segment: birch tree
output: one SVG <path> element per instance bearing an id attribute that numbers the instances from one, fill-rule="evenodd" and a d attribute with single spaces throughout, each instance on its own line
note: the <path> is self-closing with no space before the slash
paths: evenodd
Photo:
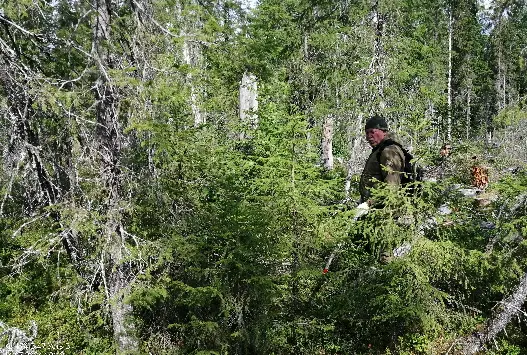
<path id="1" fill-rule="evenodd" d="M 203 90 L 200 86 L 200 82 L 199 78 L 201 69 L 201 64 L 203 61 L 201 46 L 203 45 L 199 38 L 201 29 L 203 25 L 201 22 L 200 6 L 196 3 L 192 1 L 188 4 L 180 3 L 177 9 L 178 15 L 175 20 L 181 29 L 180 35 L 183 39 L 182 50 L 182 55 L 184 63 L 188 66 L 187 82 L 190 89 L 189 101 L 194 118 L 194 126 L 198 127 L 206 122 L 206 114 L 201 110 L 202 95 L 200 94 Z"/>
<path id="2" fill-rule="evenodd" d="M 257 77 L 253 74 L 245 71 L 242 77 L 239 88 L 239 120 L 250 129 L 256 129 L 258 126 L 258 116 L 257 112 L 258 108 L 258 84 Z"/>
<path id="3" fill-rule="evenodd" d="M 332 170 L 334 166 L 333 149 L 334 120 L 333 115 L 330 114 L 325 117 L 322 128 L 321 153 L 323 167 L 327 170 Z"/>

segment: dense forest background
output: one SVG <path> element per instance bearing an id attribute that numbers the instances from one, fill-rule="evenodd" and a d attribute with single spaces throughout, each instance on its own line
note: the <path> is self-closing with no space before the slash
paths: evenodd
<path id="1" fill-rule="evenodd" d="M 0 0 L 0 346 L 2 354 L 440 354 L 474 351 L 502 354 L 527 354 L 526 309 L 520 307 L 527 296 L 527 139 L 527 4 L 522 0 L 497 0 L 483 3 L 473 0 L 263 0 L 249 6 L 237 0 Z M 364 121 L 373 113 L 383 114 L 398 137 L 425 168 L 437 167 L 439 147 L 446 142 L 454 147 L 445 177 L 423 183 L 417 196 L 381 190 L 387 205 L 354 222 L 358 175 L 370 150 L 363 138 Z M 470 185 L 470 166 L 476 163 L 489 167 L 490 184 L 483 193 L 491 203 L 463 196 L 458 190 Z M 408 254 L 381 264 L 379 252 L 403 245 L 412 246 Z M 321 272 L 335 246 L 341 246 L 327 274 Z"/>

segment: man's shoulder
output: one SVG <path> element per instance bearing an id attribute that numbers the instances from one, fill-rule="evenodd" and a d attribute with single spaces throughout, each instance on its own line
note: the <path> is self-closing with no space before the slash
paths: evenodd
<path id="1" fill-rule="evenodd" d="M 380 154 L 382 154 L 382 156 L 387 156 L 396 154 L 404 157 L 404 153 L 402 145 L 396 141 L 390 139 L 383 143 L 383 144 L 380 148 Z"/>

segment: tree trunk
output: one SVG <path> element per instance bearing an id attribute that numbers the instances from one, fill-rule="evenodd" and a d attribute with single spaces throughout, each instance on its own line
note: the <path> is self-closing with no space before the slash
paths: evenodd
<path id="1" fill-rule="evenodd" d="M 324 169 L 329 170 L 333 170 L 334 166 L 334 160 L 332 148 L 333 137 L 334 125 L 334 119 L 332 114 L 330 114 L 325 117 L 323 125 L 322 133 L 321 152 L 321 158 Z"/>
<path id="2" fill-rule="evenodd" d="M 201 61 L 201 49 L 199 43 L 191 38 L 196 36 L 196 30 L 191 26 L 200 26 L 199 17 L 193 11 L 190 16 L 184 16 L 179 8 L 179 21 L 183 24 L 181 34 L 183 38 L 183 61 L 189 68 L 187 76 L 187 83 L 190 87 L 190 104 L 194 119 L 194 126 L 196 127 L 205 123 L 206 119 L 199 104 L 200 100 L 200 91 L 194 72 L 198 68 Z"/>
<path id="3" fill-rule="evenodd" d="M 470 84 L 467 92 L 466 113 L 466 139 L 468 140 L 470 136 L 471 116 L 471 84 Z"/>
<path id="4" fill-rule="evenodd" d="M 447 141 L 451 142 L 452 138 L 452 52 L 453 30 L 453 16 L 452 12 L 453 12 L 452 6 L 450 6 L 449 11 L 448 34 L 448 79 L 447 96 L 448 94 L 447 101 Z"/>
<path id="5" fill-rule="evenodd" d="M 191 108 L 194 118 L 194 126 L 197 127 L 205 123 L 205 117 L 201 111 L 199 104 L 199 99 L 198 90 L 195 83 L 194 76 L 192 72 L 193 67 L 198 59 L 196 57 L 200 53 L 196 53 L 196 49 L 194 44 L 190 43 L 190 41 L 186 38 L 183 45 L 183 57 L 186 64 L 191 68 L 187 76 L 187 81 L 190 88 L 190 104 Z"/>
<path id="6" fill-rule="evenodd" d="M 127 262 L 123 262 L 124 258 L 122 245 L 125 243 L 125 238 L 122 232 L 122 228 L 118 227 L 116 232 L 106 231 L 111 236 L 109 242 L 113 244 L 113 251 L 110 256 L 110 260 L 109 265 L 114 265 L 108 278 L 108 293 L 110 297 L 110 308 L 112 316 L 112 321 L 114 337 L 117 347 L 117 354 L 126 353 L 130 351 L 136 351 L 138 347 L 138 343 L 134 333 L 134 326 L 131 320 L 132 309 L 131 305 L 125 302 L 125 297 L 129 294 L 132 274 L 131 265 Z"/>
<path id="7" fill-rule="evenodd" d="M 258 108 L 258 94 L 257 77 L 251 73 L 245 72 L 243 75 L 240 85 L 239 92 L 239 117 L 241 122 L 247 125 L 252 129 L 256 129 L 258 125 L 258 117 L 256 112 Z"/>
<path id="8" fill-rule="evenodd" d="M 498 103 L 498 113 L 505 108 L 507 104 L 506 99 L 506 76 L 504 63 L 502 52 L 502 48 L 501 44 L 498 44 L 499 47 L 498 52 L 498 72 L 497 81 L 496 85 L 499 96 Z"/>
<path id="9" fill-rule="evenodd" d="M 345 199 L 348 200 L 349 198 L 351 186 L 351 181 L 354 174 L 359 173 L 361 168 L 357 152 L 360 151 L 361 140 L 363 140 L 362 134 L 363 120 L 363 115 L 360 113 L 355 121 L 350 119 L 347 129 L 348 141 L 349 158 L 347 162 L 347 174 L 344 187 L 345 193 Z"/>
<path id="10" fill-rule="evenodd" d="M 99 69 L 99 75 L 94 88 L 94 92 L 96 100 L 96 119 L 97 123 L 96 138 L 96 143 L 100 158 L 100 170 L 104 189 L 107 197 L 104 202 L 106 218 L 105 226 L 103 230 L 106 245 L 104 249 L 109 251 L 109 255 L 102 257 L 103 276 L 107 295 L 111 311 L 114 337 L 117 347 L 117 354 L 136 351 L 139 346 L 133 334 L 133 326 L 129 321 L 131 317 L 132 308 L 124 300 L 129 291 L 131 276 L 131 267 L 130 262 L 124 260 L 125 237 L 121 223 L 122 218 L 120 205 L 123 199 L 121 195 L 122 183 L 122 174 L 119 168 L 119 162 L 124 142 L 123 130 L 119 121 L 119 93 L 117 88 L 113 86 L 107 71 L 114 66 L 109 55 L 111 23 L 111 2 L 107 0 L 94 0 L 93 6 L 97 13 L 93 39 L 92 54 L 97 62 Z"/>
<path id="11" fill-rule="evenodd" d="M 375 74 L 373 77 L 375 81 L 374 85 L 376 92 L 371 96 L 378 98 L 378 108 L 377 110 L 382 112 L 386 106 L 384 95 L 385 80 L 386 76 L 385 55 L 383 44 L 383 39 L 385 27 L 385 19 L 379 10 L 379 0 L 374 0 L 372 4 L 372 24 L 375 36 L 373 47 L 373 57 L 371 62 L 369 71 L 370 75 Z"/>

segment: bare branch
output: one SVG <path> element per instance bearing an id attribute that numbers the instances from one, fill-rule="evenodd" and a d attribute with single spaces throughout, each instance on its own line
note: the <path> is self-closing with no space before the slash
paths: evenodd
<path id="1" fill-rule="evenodd" d="M 523 313 L 521 309 L 527 298 L 527 273 L 525 273 L 514 291 L 499 304 L 499 310 L 495 312 L 494 316 L 488 321 L 484 331 L 475 333 L 457 340 L 455 343 L 460 344 L 460 348 L 456 351 L 461 354 L 475 354 L 481 351 L 485 350 L 485 345 L 490 342 L 495 340 L 496 336 L 502 331 L 504 331 L 506 327 L 514 317 L 521 313 Z"/>
<path id="2" fill-rule="evenodd" d="M 11 21 L 0 13 L 0 21 L 8 24 L 14 27 L 19 30 L 25 34 L 30 36 L 35 37 L 38 39 L 41 39 L 43 35 L 37 34 L 25 29 L 22 27 Z"/>

